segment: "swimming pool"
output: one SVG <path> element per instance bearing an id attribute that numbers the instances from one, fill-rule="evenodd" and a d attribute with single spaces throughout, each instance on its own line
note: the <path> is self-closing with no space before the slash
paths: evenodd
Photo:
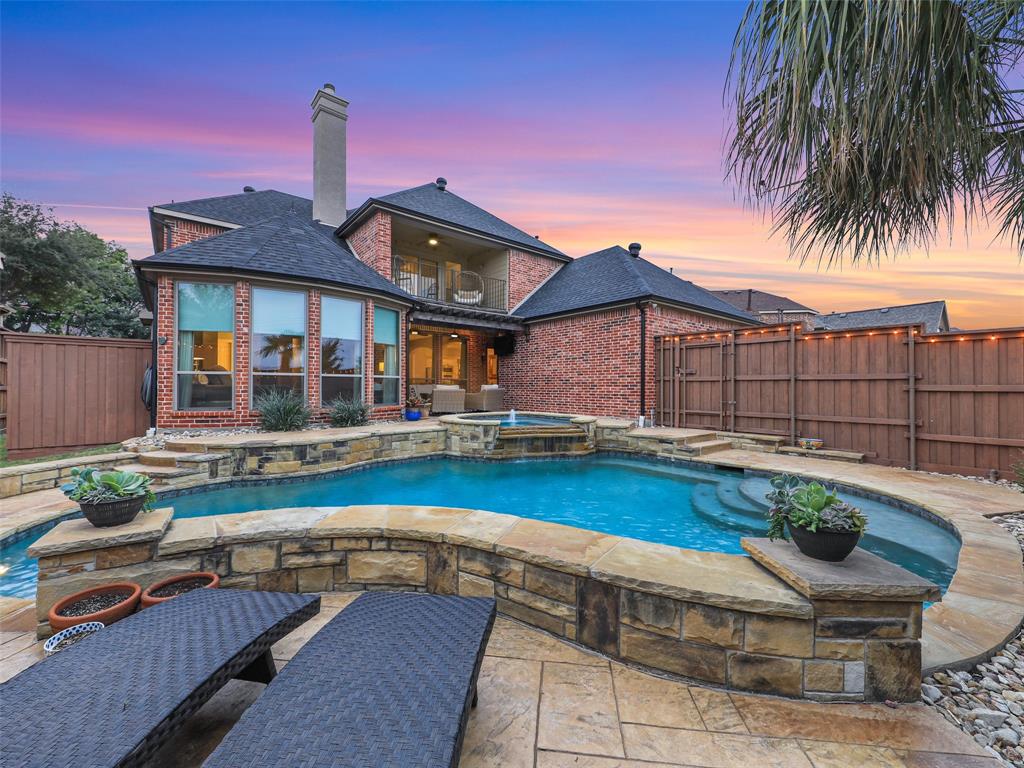
<path id="1" fill-rule="evenodd" d="M 741 554 L 740 537 L 765 535 L 768 479 L 725 470 L 698 469 L 692 466 L 604 454 L 572 459 L 536 459 L 501 462 L 479 462 L 442 458 L 376 465 L 366 469 L 303 481 L 240 485 L 188 494 L 165 500 L 175 509 L 175 517 L 195 517 L 280 507 L 400 504 L 478 508 L 560 523 L 582 528 L 698 550 Z M 960 543 L 953 533 L 916 513 L 844 492 L 869 518 L 869 528 L 861 546 L 945 587 L 955 571 Z M 0 550 L 0 562 L 16 565 L 0 579 L 0 595 L 33 596 L 35 585 L 35 561 L 26 558 L 25 552 L 33 537 Z"/>

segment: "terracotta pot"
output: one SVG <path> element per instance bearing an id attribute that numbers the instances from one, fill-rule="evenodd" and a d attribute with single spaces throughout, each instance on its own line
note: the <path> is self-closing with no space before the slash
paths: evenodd
<path id="1" fill-rule="evenodd" d="M 144 609 L 172 599 L 178 595 L 163 597 L 153 597 L 151 593 L 176 582 L 202 578 L 208 579 L 209 583 L 201 588 L 212 589 L 219 587 L 220 577 L 214 572 L 190 572 L 170 577 L 155 583 L 144 590 L 141 595 L 141 608 Z"/>
<path id="2" fill-rule="evenodd" d="M 48 612 L 48 621 L 52 630 L 58 632 L 73 626 L 89 622 L 99 622 L 108 626 L 126 617 L 134 612 L 139 602 L 142 589 L 140 585 L 130 582 L 116 582 L 86 589 L 63 598 L 53 605 Z M 59 612 L 64 608 L 86 597 L 111 593 L 129 593 L 131 594 L 119 603 L 109 608 L 89 614 L 78 616 L 60 616 Z"/>
<path id="3" fill-rule="evenodd" d="M 815 532 L 793 525 L 787 519 L 787 528 L 793 540 L 800 552 L 809 557 L 828 562 L 840 562 L 850 555 L 857 545 L 861 537 L 861 533 L 846 531 L 837 531 L 822 529 Z"/>

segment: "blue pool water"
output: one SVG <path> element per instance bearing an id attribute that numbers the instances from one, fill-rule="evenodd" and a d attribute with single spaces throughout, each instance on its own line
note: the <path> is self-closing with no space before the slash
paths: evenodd
<path id="1" fill-rule="evenodd" d="M 500 426 L 506 427 L 513 426 L 557 426 L 569 424 L 572 420 L 568 417 L 533 415 L 516 415 L 514 420 L 508 416 L 504 416 L 500 418 L 483 416 L 479 417 L 470 417 L 474 420 L 493 422 L 497 422 Z"/>
<path id="2" fill-rule="evenodd" d="M 519 515 L 619 535 L 705 551 L 741 553 L 740 537 L 764 535 L 768 480 L 732 472 L 700 469 L 638 459 L 599 455 L 570 460 L 531 460 L 491 463 L 437 459 L 380 465 L 369 469 L 303 482 L 237 486 L 167 499 L 177 517 L 194 517 L 278 507 L 402 504 L 476 508 Z M 960 543 L 952 533 L 917 515 L 873 500 L 841 494 L 863 509 L 870 522 L 862 546 L 946 588 L 955 570 Z M 0 594 L 33 596 L 36 562 L 25 557 L 31 538 L 0 550 L 0 562 L 15 566 L 0 579 Z"/>

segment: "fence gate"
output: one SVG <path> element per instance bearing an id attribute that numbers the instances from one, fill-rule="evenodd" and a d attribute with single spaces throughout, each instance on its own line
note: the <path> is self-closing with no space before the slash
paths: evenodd
<path id="1" fill-rule="evenodd" d="M 151 342 L 147 340 L 43 335 L 4 332 L 0 337 L 6 360 L 6 416 L 8 456 L 12 459 L 64 452 L 72 449 L 114 443 L 144 433 L 150 423 L 149 413 L 141 402 L 139 392 L 143 374 L 152 356 Z"/>
<path id="2" fill-rule="evenodd" d="M 1024 461 L 1024 327 L 927 335 L 917 326 L 882 327 L 845 332 L 805 332 L 800 324 L 656 338 L 655 345 L 657 388 L 656 420 L 659 425 L 783 436 L 792 445 L 798 437 L 824 438 L 827 447 L 864 453 L 868 462 L 947 472 L 987 473 L 994 469 L 1007 476 L 1015 462 Z"/>

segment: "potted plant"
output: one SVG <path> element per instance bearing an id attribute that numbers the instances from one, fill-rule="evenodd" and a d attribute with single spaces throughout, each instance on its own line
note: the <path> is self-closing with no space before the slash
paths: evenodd
<path id="1" fill-rule="evenodd" d="M 800 437 L 802 438 L 798 438 L 798 443 L 799 447 L 808 450 L 818 450 L 824 447 L 824 439 L 818 438 Z"/>
<path id="2" fill-rule="evenodd" d="M 62 490 L 68 498 L 78 502 L 86 519 L 95 527 L 109 527 L 131 522 L 144 506 L 147 510 L 156 497 L 149 488 L 151 478 L 138 473 L 127 471 L 100 471 L 94 468 L 75 468 L 71 470 L 72 481 L 62 486 Z"/>
<path id="3" fill-rule="evenodd" d="M 56 602 L 48 611 L 47 618 L 53 632 L 59 632 L 70 627 L 91 622 L 98 622 L 107 626 L 133 613 L 138 605 L 142 591 L 140 585 L 130 582 L 116 582 L 89 588 L 69 595 Z"/>
<path id="4" fill-rule="evenodd" d="M 73 645 L 89 636 L 95 632 L 104 628 L 104 624 L 97 622 L 87 622 L 89 623 L 75 625 L 54 634 L 44 644 L 44 654 L 47 658 Z"/>
<path id="5" fill-rule="evenodd" d="M 765 496 L 771 506 L 768 515 L 770 523 L 768 535 L 771 540 L 787 538 L 787 531 L 800 551 L 808 557 L 830 562 L 841 562 L 852 552 L 866 528 L 867 520 L 857 508 L 841 500 L 835 492 L 816 482 L 806 483 L 794 476 L 782 475 L 771 478 L 772 490 Z"/>
<path id="6" fill-rule="evenodd" d="M 155 583 L 143 591 L 141 597 L 141 608 L 144 609 L 166 601 L 195 589 L 206 588 L 218 588 L 221 579 L 218 574 L 211 572 L 189 572 L 167 578 Z"/>
<path id="7" fill-rule="evenodd" d="M 421 415 L 420 409 L 424 406 L 424 400 L 417 395 L 414 395 L 407 400 L 405 414 L 407 420 L 412 421 L 420 420 Z"/>

